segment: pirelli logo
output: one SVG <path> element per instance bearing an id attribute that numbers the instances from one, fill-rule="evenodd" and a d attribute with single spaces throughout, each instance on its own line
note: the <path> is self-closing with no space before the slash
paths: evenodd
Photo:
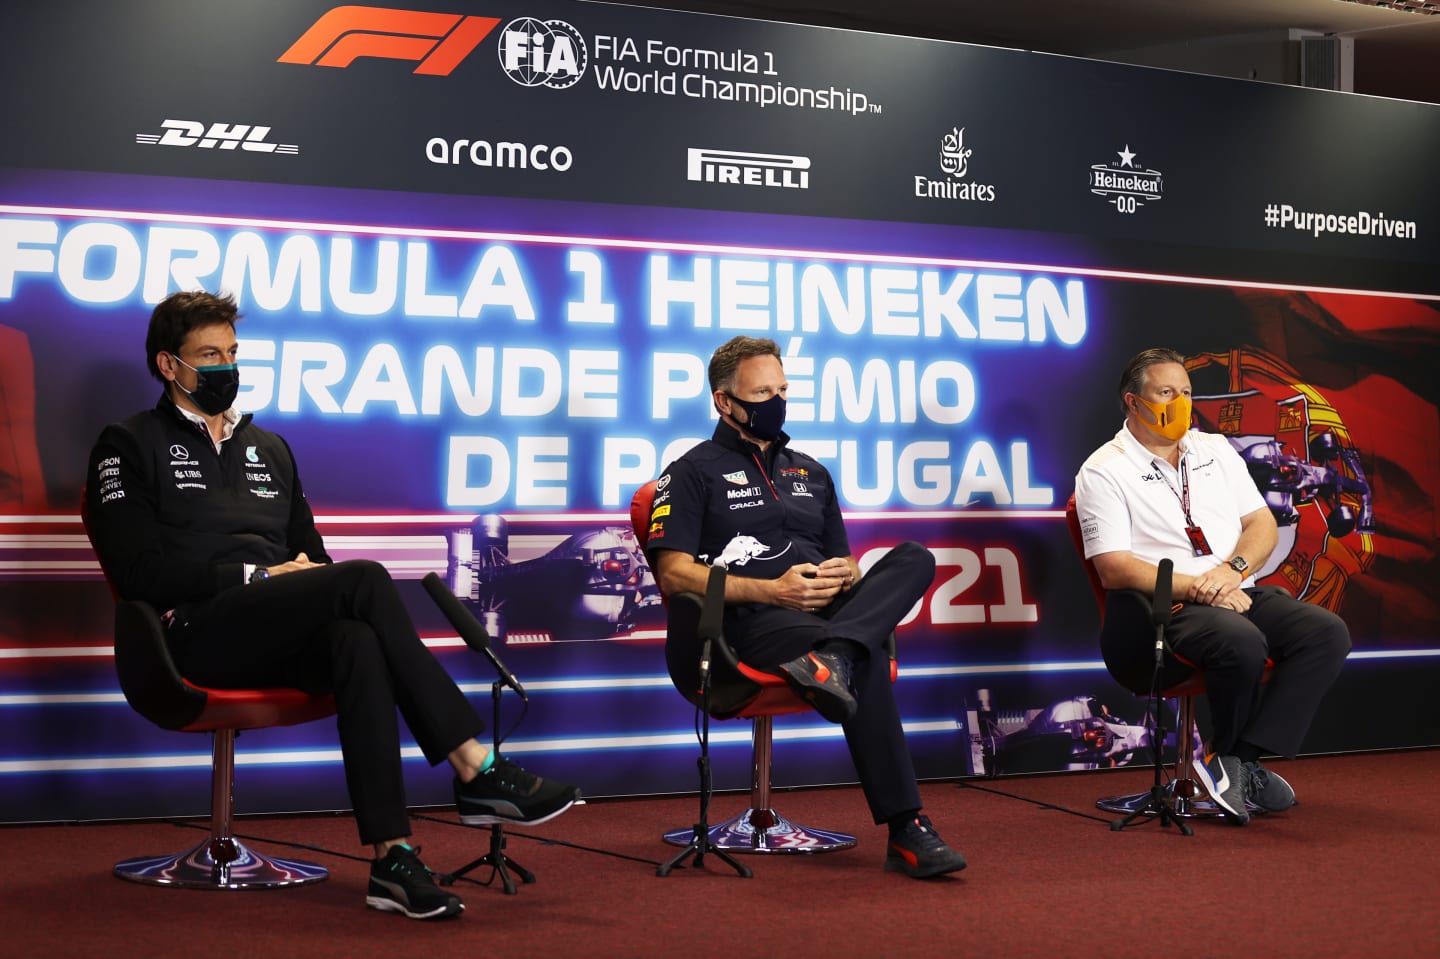
<path id="1" fill-rule="evenodd" d="M 811 164 L 811 159 L 805 156 L 785 155 L 696 148 L 687 148 L 687 179 L 691 181 L 745 186 L 808 189 Z"/>
<path id="2" fill-rule="evenodd" d="M 501 21 L 497 18 L 348 5 L 333 8 L 320 17 L 276 62 L 346 68 L 359 58 L 365 57 L 418 62 L 414 74 L 438 76 L 449 75 Z"/>

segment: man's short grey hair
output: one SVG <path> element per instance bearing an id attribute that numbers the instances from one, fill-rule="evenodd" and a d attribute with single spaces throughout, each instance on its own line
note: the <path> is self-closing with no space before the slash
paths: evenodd
<path id="1" fill-rule="evenodd" d="M 1141 394 L 1148 369 L 1155 365 L 1174 363 L 1184 366 L 1186 359 L 1184 355 L 1172 349 L 1164 348 L 1151 348 L 1140 352 L 1130 359 L 1121 375 L 1118 390 L 1118 399 L 1121 406 L 1128 412 L 1125 402 L 1125 396 L 1130 393 Z"/>

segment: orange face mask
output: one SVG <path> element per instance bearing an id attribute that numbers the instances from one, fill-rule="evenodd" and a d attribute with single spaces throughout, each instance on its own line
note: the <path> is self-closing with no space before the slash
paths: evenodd
<path id="1" fill-rule="evenodd" d="M 1153 403 L 1134 393 L 1137 400 L 1153 413 L 1158 423 L 1143 424 L 1154 433 L 1171 441 L 1177 441 L 1183 437 L 1190 427 L 1192 416 L 1192 403 L 1191 398 L 1182 394 L 1166 404 Z"/>

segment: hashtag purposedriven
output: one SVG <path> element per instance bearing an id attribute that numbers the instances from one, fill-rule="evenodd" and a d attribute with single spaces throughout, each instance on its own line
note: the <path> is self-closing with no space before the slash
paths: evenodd
<path id="1" fill-rule="evenodd" d="M 1416 239 L 1417 227 L 1414 221 L 1389 218 L 1382 212 L 1373 214 L 1363 211 L 1351 214 L 1316 213 L 1298 210 L 1288 204 L 1266 204 L 1263 221 L 1267 228 L 1292 229 L 1309 232 L 1316 237 L 1326 233 L 1387 237 L 1411 240 Z"/>

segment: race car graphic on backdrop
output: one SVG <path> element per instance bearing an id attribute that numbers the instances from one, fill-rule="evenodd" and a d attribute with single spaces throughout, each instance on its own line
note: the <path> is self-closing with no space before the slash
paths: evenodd
<path id="1" fill-rule="evenodd" d="M 466 603 L 493 639 L 508 644 L 662 638 L 665 616 L 658 586 L 631 527 L 618 525 L 586 526 L 567 536 L 541 554 L 522 559 L 513 557 L 509 523 L 502 515 L 489 514 L 478 516 L 469 526 L 450 530 L 447 539 L 449 554 L 447 581 L 456 596 Z M 526 537 L 530 553 L 541 537 Z"/>

